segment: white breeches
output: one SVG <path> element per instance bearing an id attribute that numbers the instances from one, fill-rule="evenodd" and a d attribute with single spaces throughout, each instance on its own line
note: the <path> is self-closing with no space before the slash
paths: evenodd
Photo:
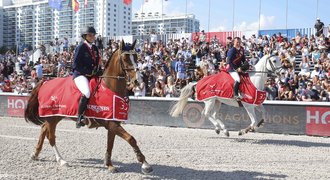
<path id="1" fill-rule="evenodd" d="M 239 83 L 240 83 L 240 79 L 239 74 L 235 71 L 233 72 L 229 72 L 229 73 L 233 79 Z"/>
<path id="2" fill-rule="evenodd" d="M 80 92 L 87 98 L 90 98 L 90 94 L 89 83 L 88 79 L 84 76 L 80 75 L 81 76 L 76 77 L 74 80 L 75 83 Z"/>

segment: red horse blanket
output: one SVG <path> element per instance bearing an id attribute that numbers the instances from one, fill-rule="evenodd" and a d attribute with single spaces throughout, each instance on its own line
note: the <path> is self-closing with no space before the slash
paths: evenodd
<path id="1" fill-rule="evenodd" d="M 50 81 L 46 81 L 41 87 L 38 95 L 39 105 L 39 117 L 56 116 L 77 117 L 77 112 L 79 101 L 81 94 L 71 77 L 65 78 L 58 78 Z M 109 120 L 122 121 L 127 120 L 128 116 L 129 105 L 128 98 L 123 98 L 117 95 L 106 87 L 102 80 L 94 96 L 93 94 L 90 99 L 85 113 L 85 117 Z M 96 88 L 97 84 L 97 79 L 93 78 L 90 82 L 90 86 L 91 92 Z"/>
<path id="2" fill-rule="evenodd" d="M 233 96 L 233 87 L 234 81 L 230 75 L 229 73 L 223 71 L 219 72 L 219 73 L 202 78 L 204 79 L 199 80 L 196 87 L 197 99 L 201 101 L 202 100 L 216 96 L 226 98 L 232 98 Z M 251 104 L 259 104 L 263 103 L 266 97 L 266 92 L 264 91 L 256 90 L 258 89 L 254 86 L 249 77 L 248 74 L 244 74 L 242 75 L 241 76 L 241 81 L 239 89 L 242 96 L 242 101 Z"/>

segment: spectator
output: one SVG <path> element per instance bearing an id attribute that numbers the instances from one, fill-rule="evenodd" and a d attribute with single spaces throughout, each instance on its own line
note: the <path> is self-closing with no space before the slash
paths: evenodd
<path id="1" fill-rule="evenodd" d="M 164 88 L 164 96 L 167 97 L 178 97 L 178 93 L 174 83 L 173 77 L 172 76 L 168 76 L 167 79 L 167 83 Z"/>
<path id="2" fill-rule="evenodd" d="M 133 85 L 132 90 L 134 92 L 134 96 L 137 97 L 142 97 L 146 96 L 146 86 L 142 78 L 137 78 L 139 79 L 135 81 Z"/>
<path id="3" fill-rule="evenodd" d="M 316 35 L 318 37 L 322 34 L 323 34 L 324 23 L 319 20 L 321 19 L 317 18 L 316 22 L 314 26 L 314 27 L 316 30 L 315 36 Z"/>
<path id="4" fill-rule="evenodd" d="M 154 88 L 152 90 L 151 96 L 154 97 L 164 97 L 164 90 L 161 83 L 162 82 L 156 81 Z"/>

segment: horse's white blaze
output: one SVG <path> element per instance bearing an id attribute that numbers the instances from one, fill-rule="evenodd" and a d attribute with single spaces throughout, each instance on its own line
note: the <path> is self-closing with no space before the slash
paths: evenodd
<path id="1" fill-rule="evenodd" d="M 132 64 L 135 70 L 136 68 L 137 70 L 138 66 L 134 60 L 134 56 L 131 54 L 130 55 L 130 59 Z"/>

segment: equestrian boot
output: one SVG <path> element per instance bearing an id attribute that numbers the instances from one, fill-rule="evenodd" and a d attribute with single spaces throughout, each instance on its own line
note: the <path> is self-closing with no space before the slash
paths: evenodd
<path id="1" fill-rule="evenodd" d="M 83 97 L 82 95 L 79 102 L 78 111 L 78 118 L 76 124 L 76 128 L 80 128 L 80 127 L 85 125 L 83 121 L 84 117 L 84 113 L 87 107 L 88 102 L 89 98 L 86 98 L 83 94 Z"/>
<path id="2" fill-rule="evenodd" d="M 235 80 L 234 87 L 234 97 L 236 100 L 240 100 L 242 98 L 239 94 L 239 87 L 240 83 L 236 81 Z"/>

